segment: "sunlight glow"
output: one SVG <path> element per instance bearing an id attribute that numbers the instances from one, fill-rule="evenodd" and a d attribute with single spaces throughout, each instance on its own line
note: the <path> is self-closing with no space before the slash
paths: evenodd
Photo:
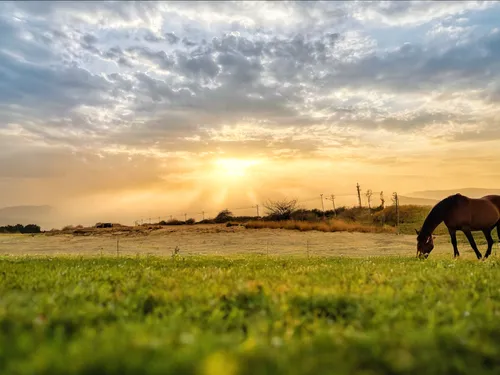
<path id="1" fill-rule="evenodd" d="M 226 159 L 217 159 L 215 162 L 217 170 L 226 176 L 235 177 L 241 177 L 245 176 L 248 168 L 260 163 L 256 160 L 246 160 L 231 158 Z"/>

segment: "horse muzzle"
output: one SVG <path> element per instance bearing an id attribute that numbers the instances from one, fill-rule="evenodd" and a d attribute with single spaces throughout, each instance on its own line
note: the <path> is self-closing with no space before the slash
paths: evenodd
<path id="1" fill-rule="evenodd" d="M 427 259 L 429 255 L 428 253 L 424 253 L 418 250 L 417 251 L 416 258 L 420 259 L 424 258 L 422 259 Z"/>

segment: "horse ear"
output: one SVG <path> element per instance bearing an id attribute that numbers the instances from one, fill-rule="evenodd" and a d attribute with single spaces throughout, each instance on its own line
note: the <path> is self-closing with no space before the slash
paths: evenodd
<path id="1" fill-rule="evenodd" d="M 416 228 L 415 231 L 418 236 L 420 233 Z"/>

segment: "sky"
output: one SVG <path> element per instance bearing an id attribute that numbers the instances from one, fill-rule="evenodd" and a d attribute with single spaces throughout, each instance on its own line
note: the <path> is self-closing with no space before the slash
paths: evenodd
<path id="1" fill-rule="evenodd" d="M 355 186 L 385 193 L 468 187 L 500 187 L 500 2 L 431 1 L 411 2 L 328 1 L 258 2 L 96 2 L 0 2 L 0 206 L 51 205 L 58 210 L 61 220 L 74 224 L 108 220 L 123 221 L 181 213 L 215 212 L 220 209 L 251 207 L 268 199 L 295 198 L 306 201 L 322 195 L 338 194 L 339 204 L 356 204 Z"/>

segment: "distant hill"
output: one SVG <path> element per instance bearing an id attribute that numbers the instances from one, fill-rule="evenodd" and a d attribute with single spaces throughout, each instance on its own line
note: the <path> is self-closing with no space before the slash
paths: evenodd
<path id="1" fill-rule="evenodd" d="M 36 224 L 42 227 L 50 225 L 52 220 L 51 220 L 54 213 L 54 208 L 50 206 L 45 205 L 43 206 L 16 206 L 0 208 L 0 226 L 21 224 L 25 225 L 30 224 Z"/>
<path id="2" fill-rule="evenodd" d="M 447 190 L 433 190 L 419 191 L 405 194 L 405 196 L 413 198 L 420 198 L 427 199 L 440 200 L 450 195 L 458 193 L 468 196 L 472 198 L 478 198 L 486 195 L 493 194 L 500 195 L 500 189 L 471 188 L 457 188 L 459 189 Z"/>
<path id="3" fill-rule="evenodd" d="M 415 197 L 403 196 L 399 196 L 399 199 L 400 205 L 408 205 L 429 206 L 433 206 L 439 201 L 436 199 L 421 198 Z"/>

